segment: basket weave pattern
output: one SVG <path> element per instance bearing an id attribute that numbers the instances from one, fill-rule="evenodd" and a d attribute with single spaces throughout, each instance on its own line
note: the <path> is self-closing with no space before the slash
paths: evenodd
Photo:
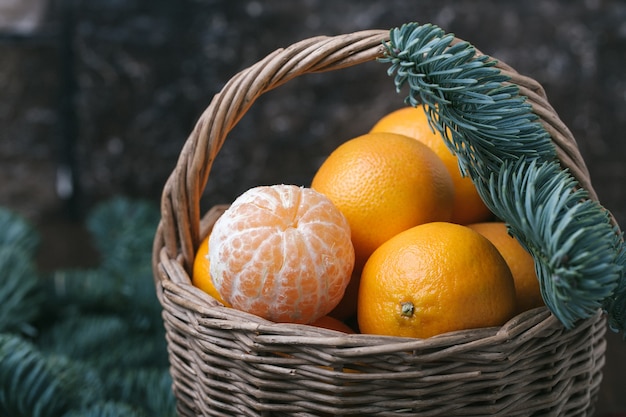
<path id="1" fill-rule="evenodd" d="M 190 284 L 190 274 L 196 248 L 226 207 L 215 207 L 202 217 L 199 203 L 213 162 L 227 135 L 260 95 L 302 74 L 336 70 L 380 58 L 389 31 L 373 30 L 331 37 L 313 37 L 279 50 L 234 76 L 208 106 L 183 147 L 177 166 L 165 185 L 162 201 L 162 218 L 155 238 L 153 263 L 157 292 L 162 308 L 178 411 L 182 416 L 356 415 L 483 416 L 592 416 L 601 378 L 605 348 L 605 317 L 599 312 L 567 332 L 545 307 L 519 314 L 502 327 L 455 332 L 423 340 L 369 335 L 350 335 L 303 325 L 272 323 L 258 317 L 226 307 Z M 552 137 L 562 163 L 595 198 L 587 169 L 572 135 L 551 107 L 540 84 L 500 62 L 496 65 L 517 84 Z"/>

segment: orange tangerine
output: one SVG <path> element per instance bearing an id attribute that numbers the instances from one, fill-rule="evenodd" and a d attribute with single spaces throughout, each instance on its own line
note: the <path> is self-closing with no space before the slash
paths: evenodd
<path id="1" fill-rule="evenodd" d="M 493 218 L 492 214 L 480 197 L 472 180 L 468 177 L 463 177 L 459 169 L 457 158 L 446 145 L 440 133 L 432 129 L 427 118 L 424 106 L 414 107 L 405 107 L 394 111 L 384 116 L 372 127 L 371 132 L 390 132 L 405 135 L 416 139 L 425 144 L 435 152 L 444 163 L 453 181 L 455 194 L 453 210 L 450 221 L 461 224 L 480 222 Z"/>
<path id="2" fill-rule="evenodd" d="M 205 292 L 218 301 L 226 306 L 230 307 L 230 305 L 224 301 L 216 289 L 212 281 L 210 274 L 210 266 L 208 245 L 209 239 L 209 235 L 203 239 L 198 249 L 194 260 L 192 278 L 192 284 Z"/>
<path id="3" fill-rule="evenodd" d="M 482 235 L 465 226 L 446 222 L 434 222 L 417 226 L 395 236 L 379 247 L 368 260 L 362 273 L 358 303 L 358 325 L 362 333 L 425 338 L 450 331 L 502 325 L 516 313 L 515 287 L 511 272 L 504 259 L 493 244 Z"/>
<path id="4" fill-rule="evenodd" d="M 469 225 L 469 227 L 483 235 L 493 243 L 498 249 L 510 268 L 515 282 L 518 312 L 521 312 L 544 305 L 539 282 L 536 272 L 533 258 L 519 242 L 518 240 L 509 234 L 506 224 L 502 222 L 487 222 Z"/>
<path id="5" fill-rule="evenodd" d="M 396 234 L 419 224 L 435 221 L 447 221 L 451 219 L 454 197 L 453 183 L 443 163 L 429 147 L 406 136 L 392 133 L 368 133 L 345 142 L 335 149 L 322 164 L 314 176 L 311 187 L 327 196 L 345 216 L 350 226 L 356 255 L 357 271 L 362 266 L 375 249 Z"/>

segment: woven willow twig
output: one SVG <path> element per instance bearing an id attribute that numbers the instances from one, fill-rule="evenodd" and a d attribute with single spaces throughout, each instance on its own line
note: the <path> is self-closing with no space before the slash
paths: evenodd
<path id="1" fill-rule="evenodd" d="M 527 416 L 591 416 L 602 375 L 605 347 L 605 319 L 599 312 L 567 332 L 545 307 L 518 315 L 502 327 L 455 332 L 423 340 L 369 335 L 349 335 L 305 325 L 276 324 L 249 314 L 221 306 L 217 301 L 191 285 L 189 276 L 196 248 L 224 207 L 216 207 L 203 217 L 200 212 L 200 201 L 213 161 L 230 131 L 260 95 L 306 73 L 332 71 L 381 58 L 388 31 L 372 30 L 337 36 L 310 38 L 273 53 L 233 77 L 206 109 L 186 142 L 175 169 L 165 185 L 162 201 L 162 218 L 155 238 L 153 263 L 158 296 L 162 306 L 179 414 L 186 416 L 347 415 L 409 415 L 432 416 L 472 415 Z M 587 169 L 572 136 L 548 102 L 540 84 L 500 62 L 497 66 L 519 87 L 552 136 L 562 165 L 570 169 L 581 185 L 595 197 Z"/>

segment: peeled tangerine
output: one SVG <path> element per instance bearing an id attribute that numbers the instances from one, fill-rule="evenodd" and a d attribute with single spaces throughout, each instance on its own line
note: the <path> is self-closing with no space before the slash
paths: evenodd
<path id="1" fill-rule="evenodd" d="M 251 188 L 236 199 L 215 224 L 210 236 L 209 248 L 210 273 L 215 287 L 224 300 L 233 307 L 276 322 L 311 323 L 330 312 L 341 300 L 352 273 L 355 256 L 348 223 L 337 207 L 324 195 L 311 189 L 292 185 L 274 185 Z"/>

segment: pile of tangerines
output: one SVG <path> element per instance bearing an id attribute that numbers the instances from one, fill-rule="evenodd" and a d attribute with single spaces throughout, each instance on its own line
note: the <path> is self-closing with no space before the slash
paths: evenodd
<path id="1" fill-rule="evenodd" d="M 195 259 L 192 282 L 227 307 L 240 309 L 272 321 L 310 324 L 347 332 L 424 338 L 451 331 L 501 325 L 519 312 L 543 305 L 533 259 L 507 231 L 506 225 L 494 217 L 482 201 L 471 179 L 461 175 L 456 158 L 438 133 L 430 127 L 423 107 L 405 107 L 383 116 L 368 133 L 345 142 L 335 149 L 320 166 L 309 187 L 282 184 L 252 188 L 239 196 L 219 219 L 199 248 Z"/>

